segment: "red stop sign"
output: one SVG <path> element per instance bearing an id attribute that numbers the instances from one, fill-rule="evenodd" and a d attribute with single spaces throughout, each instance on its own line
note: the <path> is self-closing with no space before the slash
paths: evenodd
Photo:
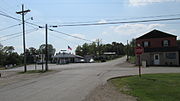
<path id="1" fill-rule="evenodd" d="M 135 50 L 135 54 L 139 55 L 143 53 L 144 52 L 144 48 L 142 47 L 136 47 Z"/>

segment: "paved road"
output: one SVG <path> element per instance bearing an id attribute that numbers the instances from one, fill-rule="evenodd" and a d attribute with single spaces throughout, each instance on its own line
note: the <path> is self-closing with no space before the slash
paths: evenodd
<path id="1" fill-rule="evenodd" d="M 106 80 L 112 77 L 119 76 L 134 75 L 138 74 L 138 69 L 136 68 L 131 68 L 123 67 L 120 65 L 116 65 L 122 63 L 125 61 L 125 57 L 119 59 L 104 63 L 94 63 L 80 64 L 58 65 L 50 65 L 50 68 L 55 69 L 61 70 L 63 71 L 59 72 L 45 76 L 24 81 L 16 83 L 0 88 L 0 101 L 80 101 L 84 99 L 95 87 L 106 82 Z M 180 72 L 180 68 L 176 68 L 170 67 L 172 68 L 164 67 L 165 68 L 159 67 L 150 67 L 152 68 L 147 68 L 143 69 L 143 73 L 161 73 L 176 72 Z M 18 70 L 22 70 L 24 68 L 17 68 L 19 69 L 14 69 L 10 71 Z M 33 68 L 31 65 L 29 68 Z"/>

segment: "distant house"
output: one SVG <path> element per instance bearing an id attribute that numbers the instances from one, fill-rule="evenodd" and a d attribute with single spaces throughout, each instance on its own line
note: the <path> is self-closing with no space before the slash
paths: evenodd
<path id="1" fill-rule="evenodd" d="M 177 36 L 170 34 L 157 30 L 154 30 L 148 33 L 143 35 L 136 39 L 136 45 L 140 44 L 143 48 L 144 46 L 144 52 L 141 56 L 141 61 L 146 61 L 147 65 L 169 65 L 178 66 L 180 63 L 180 58 L 179 54 L 180 52 L 176 42 L 177 40 L 176 41 Z"/>
<path id="2" fill-rule="evenodd" d="M 69 53 L 58 53 L 54 56 L 53 57 L 53 62 L 59 64 L 64 64 L 71 63 L 75 63 L 82 62 L 82 59 L 85 59 L 83 57 Z"/>

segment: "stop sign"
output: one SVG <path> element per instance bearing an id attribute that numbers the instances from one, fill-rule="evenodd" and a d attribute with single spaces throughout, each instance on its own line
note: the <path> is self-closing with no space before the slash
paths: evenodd
<path id="1" fill-rule="evenodd" d="M 140 46 L 138 47 L 136 47 L 135 50 L 135 54 L 139 55 L 143 53 L 144 52 L 144 48 Z"/>

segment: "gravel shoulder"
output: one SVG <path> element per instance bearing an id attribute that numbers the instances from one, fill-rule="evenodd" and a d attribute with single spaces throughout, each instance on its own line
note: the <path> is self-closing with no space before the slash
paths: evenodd
<path id="1" fill-rule="evenodd" d="M 91 93 L 87 96 L 86 97 L 83 101 L 137 101 L 136 98 L 129 95 L 124 94 L 117 90 L 115 86 L 110 82 L 107 81 L 104 85 L 100 85 L 90 92 Z M 128 67 L 134 68 L 135 66 L 135 65 L 128 62 L 124 62 L 122 63 L 116 64 L 115 67 L 128 68 L 126 67 L 130 68 Z"/>
<path id="2" fill-rule="evenodd" d="M 87 96 L 86 97 L 83 101 L 136 101 L 136 98 L 122 93 L 118 91 L 117 90 L 110 82 L 108 82 L 104 85 L 100 85 L 97 87 Z"/>

